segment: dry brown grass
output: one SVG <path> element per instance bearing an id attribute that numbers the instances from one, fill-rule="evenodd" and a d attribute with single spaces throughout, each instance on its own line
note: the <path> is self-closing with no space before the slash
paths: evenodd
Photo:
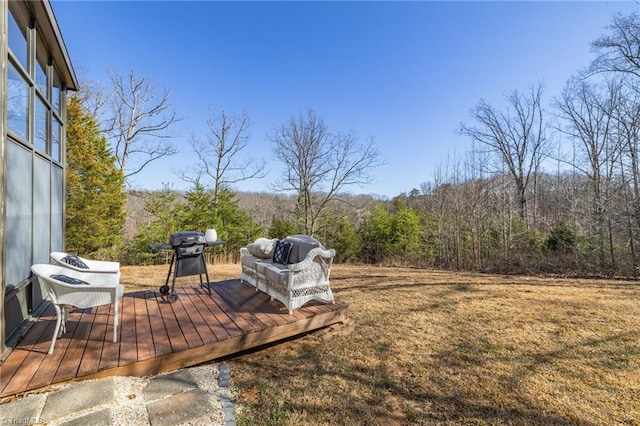
<path id="1" fill-rule="evenodd" d="M 228 360 L 231 366 L 238 401 L 238 424 L 306 425 L 311 424 L 369 425 L 424 424 L 640 424 L 640 286 L 637 282 L 504 276 L 364 266 L 336 265 L 332 272 L 332 287 L 337 297 L 349 303 L 349 322 Z M 123 280 L 157 287 L 166 276 L 166 264 L 153 273 L 145 268 L 123 268 Z M 211 265 L 212 281 L 239 277 L 238 265 Z"/>
<path id="2" fill-rule="evenodd" d="M 158 290 L 160 286 L 164 284 L 167 276 L 169 265 L 139 266 L 121 266 L 121 282 L 125 287 L 125 292 L 130 292 L 140 290 Z M 208 264 L 207 268 L 209 272 L 209 279 L 213 282 L 239 278 L 241 270 L 239 264 Z M 200 282 L 198 276 L 177 277 L 176 285 L 188 285 Z M 169 286 L 172 282 L 172 276 L 169 280 Z"/>

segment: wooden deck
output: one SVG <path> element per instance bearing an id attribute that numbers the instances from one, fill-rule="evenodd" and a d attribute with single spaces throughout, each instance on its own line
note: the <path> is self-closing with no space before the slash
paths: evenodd
<path id="1" fill-rule="evenodd" d="M 272 300 L 265 294 L 238 280 L 211 283 L 211 294 L 198 286 L 176 287 L 179 301 L 170 304 L 156 291 L 127 293 L 121 300 L 119 338 L 117 343 L 113 343 L 113 305 L 73 311 L 69 315 L 66 334 L 57 340 L 54 353 L 47 355 L 55 323 L 55 313 L 52 308 L 45 312 L 0 366 L 0 397 L 10 396 L 46 387 L 52 384 L 74 380 L 99 378 L 116 375 L 147 376 L 187 367 L 304 333 L 346 320 L 348 304 L 338 301 L 334 304 L 314 300 L 290 315 L 281 303 Z"/>

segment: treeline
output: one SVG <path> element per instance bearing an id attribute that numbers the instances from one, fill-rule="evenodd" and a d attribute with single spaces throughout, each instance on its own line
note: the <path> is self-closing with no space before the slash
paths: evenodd
<path id="1" fill-rule="evenodd" d="M 538 273 L 595 276 L 599 275 L 636 276 L 637 260 L 629 240 L 629 218 L 625 213 L 625 196 L 622 191 L 614 198 L 618 204 L 611 203 L 612 213 L 608 218 L 609 227 L 604 231 L 592 213 L 592 187 L 588 178 L 578 173 L 537 174 L 535 189 L 529 193 L 529 214 L 525 220 L 521 219 L 511 180 L 506 176 L 496 175 L 484 178 L 474 176 L 477 165 L 460 161 L 449 169 L 442 169 L 433 181 L 390 200 L 363 195 L 342 195 L 332 203 L 318 220 L 317 238 L 337 252 L 336 262 L 341 262 L 508 273 Z M 296 197 L 263 193 L 235 193 L 227 191 L 215 202 L 211 192 L 199 186 L 184 194 L 170 189 L 151 192 L 131 192 L 128 199 L 136 199 L 137 208 L 127 210 L 139 228 L 120 252 L 119 261 L 132 264 L 166 262 L 170 253 L 151 253 L 147 245 L 152 242 L 167 242 L 171 233 L 186 230 L 200 230 L 215 227 L 226 245 L 209 254 L 219 261 L 236 262 L 239 248 L 259 237 L 281 238 L 287 235 L 304 232 L 303 225 L 296 217 Z"/>

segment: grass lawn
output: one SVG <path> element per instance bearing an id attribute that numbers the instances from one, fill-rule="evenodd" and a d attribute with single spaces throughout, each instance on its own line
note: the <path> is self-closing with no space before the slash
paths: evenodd
<path id="1" fill-rule="evenodd" d="M 237 398 L 236 415 L 239 425 L 281 425 L 508 424 L 640 424 L 640 283 L 628 281 L 564 279 L 491 275 L 370 266 L 334 265 L 331 282 L 336 297 L 349 303 L 349 322 L 229 359 Z M 164 281 L 168 266 L 155 267 L 123 267 L 122 281 L 129 291 L 141 286 L 156 287 Z M 211 281 L 239 277 L 239 265 L 210 265 Z"/>

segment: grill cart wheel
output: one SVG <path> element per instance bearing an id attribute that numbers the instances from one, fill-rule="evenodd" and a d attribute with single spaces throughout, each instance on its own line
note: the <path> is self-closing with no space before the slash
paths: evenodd
<path id="1" fill-rule="evenodd" d="M 169 286 L 167 285 L 162 285 L 159 290 L 162 295 L 165 295 L 169 293 Z"/>
<path id="2" fill-rule="evenodd" d="M 167 298 L 169 303 L 173 303 L 177 301 L 178 299 L 178 295 L 176 293 L 172 293 L 167 296 Z"/>

